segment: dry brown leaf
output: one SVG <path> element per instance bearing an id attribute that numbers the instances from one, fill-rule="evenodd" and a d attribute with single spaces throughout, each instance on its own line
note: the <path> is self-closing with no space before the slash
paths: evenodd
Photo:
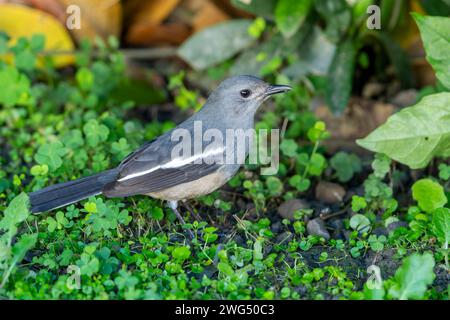
<path id="1" fill-rule="evenodd" d="M 172 23 L 162 24 L 164 20 L 168 17 L 178 4 L 180 0 L 154 0 L 152 1 L 127 1 L 125 10 L 127 19 L 128 29 L 126 33 L 126 39 L 127 43 L 135 45 L 142 45 L 166 43 L 173 44 L 180 44 L 184 39 L 188 37 L 190 33 L 189 27 L 182 23 L 176 22 Z"/>
<path id="2" fill-rule="evenodd" d="M 192 26 L 195 33 L 207 27 L 224 21 L 230 19 L 230 17 L 215 5 L 208 1 L 203 1 L 201 6 L 199 7 L 197 12 L 192 22 Z"/>
<path id="3" fill-rule="evenodd" d="M 333 152 L 342 148 L 351 150 L 357 152 L 363 150 L 354 143 L 356 139 L 364 137 L 380 125 L 386 121 L 389 116 L 395 112 L 395 107 L 391 104 L 356 97 L 352 97 L 348 106 L 341 116 L 335 116 L 325 104 L 320 104 L 315 108 L 314 112 L 317 117 L 325 122 L 327 126 L 327 130 L 331 133 L 331 137 L 323 142 L 329 152 Z"/>
<path id="4" fill-rule="evenodd" d="M 131 22 L 138 23 L 149 23 L 157 25 L 163 22 L 170 14 L 178 4 L 181 0 L 154 0 L 150 1 L 139 1 L 139 5 L 135 9 L 135 14 L 130 18 Z"/>
<path id="5" fill-rule="evenodd" d="M 177 45 L 182 43 L 191 33 L 190 29 L 187 25 L 180 23 L 169 23 L 160 25 L 148 24 L 140 24 L 134 25 L 133 29 L 128 32 L 126 36 L 126 42 L 133 45 L 166 44 L 170 44 Z"/>
<path id="6" fill-rule="evenodd" d="M 118 37 L 120 36 L 122 21 L 122 7 L 119 0 L 99 0 L 95 1 L 85 0 L 59 0 L 63 5 L 64 8 L 70 5 L 79 5 L 81 12 L 81 29 L 75 29 L 71 31 L 77 41 L 79 41 L 84 38 L 93 39 L 97 36 L 99 36 L 104 39 L 111 35 Z"/>

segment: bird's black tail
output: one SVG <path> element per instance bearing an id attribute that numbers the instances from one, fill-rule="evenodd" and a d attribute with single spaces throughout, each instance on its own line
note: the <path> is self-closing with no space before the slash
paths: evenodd
<path id="1" fill-rule="evenodd" d="M 75 180 L 50 186 L 35 192 L 29 194 L 31 206 L 31 212 L 36 213 L 44 212 L 64 206 L 84 199 L 94 195 L 101 194 L 105 184 L 112 182 L 116 179 L 118 173 L 118 169 L 112 169 L 98 174 Z"/>

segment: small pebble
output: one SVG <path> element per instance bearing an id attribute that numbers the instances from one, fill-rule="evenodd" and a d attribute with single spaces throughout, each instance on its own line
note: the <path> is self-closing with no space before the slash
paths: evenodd
<path id="1" fill-rule="evenodd" d="M 330 204 L 334 204 L 342 201 L 346 193 L 345 189 L 340 185 L 335 183 L 323 181 L 320 181 L 317 185 L 315 191 L 315 195 L 317 199 L 325 203 Z"/>
<path id="2" fill-rule="evenodd" d="M 279 206 L 278 210 L 278 214 L 283 218 L 288 219 L 292 221 L 294 220 L 294 215 L 295 211 L 303 209 L 306 209 L 310 207 L 308 203 L 305 201 L 298 199 L 291 199 L 284 202 Z"/>
<path id="3" fill-rule="evenodd" d="M 328 240 L 330 239 L 330 235 L 326 228 L 326 227 L 322 219 L 318 218 L 317 218 L 310 220 L 307 224 L 307 228 L 306 228 L 309 235 L 317 235 L 322 237 Z"/>

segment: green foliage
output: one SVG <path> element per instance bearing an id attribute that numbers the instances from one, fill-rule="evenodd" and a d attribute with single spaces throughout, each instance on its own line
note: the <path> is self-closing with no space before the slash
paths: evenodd
<path id="1" fill-rule="evenodd" d="M 369 232 L 367 231 L 369 230 L 371 224 L 369 219 L 365 216 L 361 214 L 356 214 L 352 216 L 349 223 L 351 228 L 361 233 Z"/>
<path id="2" fill-rule="evenodd" d="M 47 143 L 40 146 L 35 157 L 36 162 L 42 165 L 47 165 L 50 171 L 54 171 L 58 169 L 62 164 L 62 157 L 67 153 L 67 149 L 63 147 L 65 146 L 59 141 L 55 141 L 53 142 Z"/>
<path id="3" fill-rule="evenodd" d="M 4 215 L 0 221 L 0 230 L 5 232 L 0 235 L 0 291 L 6 284 L 10 276 L 15 270 L 17 264 L 23 259 L 25 255 L 35 244 L 37 240 L 37 234 L 24 234 L 14 243 L 12 242 L 18 231 L 18 226 L 22 223 L 29 217 L 28 204 L 28 196 L 22 192 L 21 194 L 13 199 L 5 210 Z"/>
<path id="4" fill-rule="evenodd" d="M 354 154 L 350 154 L 342 151 L 338 151 L 330 160 L 330 165 L 336 172 L 337 177 L 340 182 L 347 182 L 351 180 L 355 173 L 361 172 L 361 161 L 359 157 Z"/>
<path id="5" fill-rule="evenodd" d="M 404 260 L 402 265 L 396 272 L 394 278 L 394 283 L 389 290 L 389 295 L 394 298 L 401 300 L 412 299 L 422 299 L 428 285 L 432 283 L 435 277 L 433 270 L 435 263 L 433 256 L 429 253 L 422 254 L 424 255 L 414 254 L 408 257 Z"/>
<path id="6" fill-rule="evenodd" d="M 0 92 L 0 103 L 6 107 L 10 107 L 17 104 L 23 104 L 27 102 L 30 92 L 30 81 L 25 75 L 21 73 L 15 68 L 11 66 L 2 66 L 0 63 L 0 83 L 2 83 L 2 89 Z"/>
<path id="7" fill-rule="evenodd" d="M 398 192 L 409 192 L 404 168 L 390 165 L 389 157 L 377 155 L 372 165 L 373 172 L 364 183 L 364 196 L 352 196 L 351 209 L 358 214 L 349 217 L 349 203 L 329 205 L 341 225 L 328 241 L 308 233 L 307 222 L 321 214 L 312 189 L 318 179 L 342 181 L 349 195 L 360 192 L 359 184 L 366 171 L 354 178 L 362 166 L 358 157 L 339 151 L 329 162 L 322 143 L 329 135 L 324 124 L 307 109 L 316 90 L 323 90 L 337 48 L 349 38 L 360 55 L 359 29 L 349 14 L 358 9 L 344 1 L 315 1 L 298 30 L 288 39 L 277 28 L 274 14 L 277 1 L 253 1 L 249 5 L 236 0 L 232 3 L 260 13 L 244 31 L 251 45 L 234 60 L 228 58 L 215 68 L 208 67 L 206 78 L 184 72 L 170 72 L 168 91 L 150 88 L 146 82 L 137 84 L 124 76 L 124 61 L 114 41 L 81 44 L 74 67 L 61 73 L 46 64 L 42 69 L 33 62 L 42 48 L 42 36 L 17 44 L 25 53 L 19 59 L 0 34 L 0 53 L 5 50 L 13 55 L 13 64 L 0 63 L 0 74 L 6 68 L 27 80 L 28 86 L 12 98 L 9 106 L 1 99 L 0 118 L 0 276 L 0 296 L 7 299 L 332 299 L 396 298 L 395 294 L 385 295 L 385 290 L 406 296 L 402 276 L 385 279 L 383 290 L 369 291 L 358 286 L 365 268 L 360 263 L 372 263 L 371 254 L 396 264 L 406 255 L 426 248 L 433 251 L 439 269 L 447 259 L 445 242 L 448 237 L 447 209 L 443 206 L 426 214 L 417 207 L 406 207 L 405 200 L 397 201 Z M 196 79 L 219 80 L 233 71 L 241 73 L 252 68 L 271 82 L 292 84 L 294 88 L 289 94 L 277 96 L 269 112 L 262 113 L 256 128 L 280 128 L 288 124 L 281 144 L 279 173 L 275 176 L 259 175 L 259 165 L 247 165 L 230 182 L 225 192 L 219 191 L 189 202 L 189 210 L 181 202 L 179 209 L 195 237 L 192 241 L 179 225 L 173 213 L 160 201 L 143 196 L 109 199 L 99 196 L 44 214 L 33 216 L 28 213 L 26 195 L 20 192 L 30 192 L 52 184 L 83 177 L 116 166 L 132 149 L 174 127 L 171 121 L 158 122 L 140 118 L 141 111 L 168 98 L 179 108 L 190 112 L 198 108 L 204 100 L 203 91 L 195 89 Z M 299 198 L 311 208 L 295 210 L 291 220 L 279 218 L 277 208 L 282 202 Z M 448 293 L 442 287 L 442 274 L 437 273 L 438 279 L 422 298 L 443 299 Z M 73 289 L 68 285 L 71 268 L 80 269 L 81 290 Z M 409 222 L 383 236 L 368 233 L 372 229 L 391 228 L 393 222 Z M 201 222 L 194 220 L 191 212 L 201 216 Z M 346 239 L 334 239 L 341 231 Z M 446 168 L 439 166 L 444 181 Z"/>
<path id="8" fill-rule="evenodd" d="M 248 20 L 234 20 L 221 23 L 197 33 L 187 40 L 178 50 L 178 54 L 195 68 L 199 70 L 205 69 L 231 57 L 241 50 L 251 45 L 255 38 L 247 32 L 252 22 Z"/>
<path id="9" fill-rule="evenodd" d="M 439 241 L 443 246 L 447 246 L 450 241 L 450 209 L 446 208 L 438 208 L 433 211 L 432 226 L 433 231 Z"/>
<path id="10" fill-rule="evenodd" d="M 285 37 L 290 37 L 294 35 L 298 30 L 302 24 L 305 20 L 312 6 L 312 0 L 299 1 L 279 0 L 277 3 L 275 10 L 275 20 L 277 26 Z"/>
<path id="11" fill-rule="evenodd" d="M 353 212 L 357 212 L 367 207 L 367 203 L 365 198 L 356 195 L 352 197 L 351 207 Z"/>
<path id="12" fill-rule="evenodd" d="M 422 179 L 415 182 L 412 187 L 412 195 L 414 200 L 416 200 L 420 208 L 426 212 L 430 213 L 434 210 L 443 207 L 447 202 L 447 198 L 445 194 L 442 186 L 438 183 L 430 179 Z"/>
<path id="13" fill-rule="evenodd" d="M 428 61 L 432 66 L 436 72 L 436 76 L 443 85 L 448 89 L 450 89 L 450 39 L 450 18 L 446 17 L 438 17 L 424 16 L 414 13 L 413 16 L 420 30 L 422 39 L 426 52 L 426 56 Z"/>
<path id="14" fill-rule="evenodd" d="M 405 108 L 390 117 L 387 122 L 371 133 L 365 138 L 356 141 L 361 146 L 375 152 L 383 153 L 395 160 L 405 164 L 414 169 L 425 167 L 434 156 L 448 156 L 450 152 L 449 146 L 450 132 L 450 123 L 448 115 L 450 112 L 450 93 L 440 93 L 425 97 L 415 105 L 411 107 Z"/>
<path id="15" fill-rule="evenodd" d="M 339 45 L 336 52 L 330 67 L 330 73 L 328 77 L 327 88 L 327 100 L 332 110 L 336 113 L 341 113 L 345 108 L 350 97 L 353 80 L 353 73 L 355 66 L 355 59 L 356 51 L 354 43 L 348 40 Z"/>

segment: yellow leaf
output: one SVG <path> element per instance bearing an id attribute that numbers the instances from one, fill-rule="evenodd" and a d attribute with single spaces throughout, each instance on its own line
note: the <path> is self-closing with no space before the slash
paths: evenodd
<path id="1" fill-rule="evenodd" d="M 42 11 L 30 8 L 25 6 L 13 4 L 0 4 L 0 31 L 4 31 L 11 37 L 10 44 L 14 44 L 20 36 L 30 38 L 32 34 L 40 33 L 45 35 L 46 40 L 45 47 L 45 51 L 74 51 L 74 45 L 67 30 L 64 27 L 56 18 Z M 72 64 L 74 60 L 73 55 L 59 55 L 53 57 L 55 66 L 59 67 Z"/>

